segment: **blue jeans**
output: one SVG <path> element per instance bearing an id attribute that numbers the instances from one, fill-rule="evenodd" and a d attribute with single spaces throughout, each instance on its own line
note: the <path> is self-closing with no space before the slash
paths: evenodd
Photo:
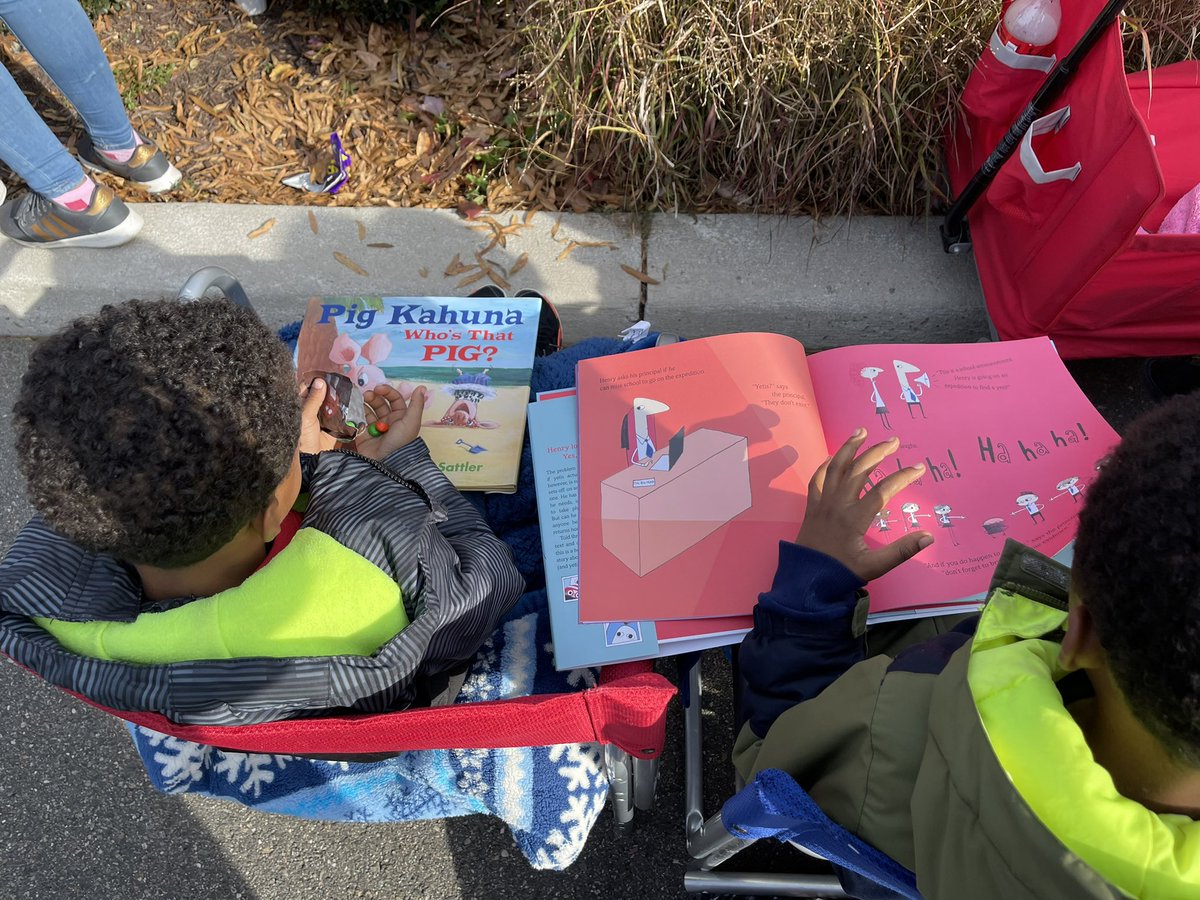
<path id="1" fill-rule="evenodd" d="M 0 17 L 77 110 L 97 149 L 109 150 L 128 149 L 136 142 L 110 67 L 91 24 L 77 0 L 0 0 Z M 0 157 L 32 190 L 49 197 L 60 195 L 79 185 L 85 176 L 81 167 L 34 110 L 8 71 L 0 64 Z"/>

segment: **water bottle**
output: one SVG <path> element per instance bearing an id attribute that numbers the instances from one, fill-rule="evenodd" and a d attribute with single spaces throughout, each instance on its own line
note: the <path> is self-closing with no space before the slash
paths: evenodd
<path id="1" fill-rule="evenodd" d="M 997 27 L 997 35 L 1003 45 L 1020 54 L 1037 55 L 1055 41 L 1061 22 L 1061 8 L 1058 0 L 1013 0 Z"/>

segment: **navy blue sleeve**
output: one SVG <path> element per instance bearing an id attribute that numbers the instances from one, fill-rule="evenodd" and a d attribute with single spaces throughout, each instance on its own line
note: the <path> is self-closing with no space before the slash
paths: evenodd
<path id="1" fill-rule="evenodd" d="M 749 722 L 754 733 L 763 737 L 776 718 L 789 708 L 816 695 L 865 656 L 865 643 L 856 623 L 861 590 L 866 584 L 837 560 L 809 548 L 781 541 L 778 566 L 771 589 L 760 595 L 754 611 L 754 626 L 742 642 L 739 658 L 741 677 L 741 723 Z"/>

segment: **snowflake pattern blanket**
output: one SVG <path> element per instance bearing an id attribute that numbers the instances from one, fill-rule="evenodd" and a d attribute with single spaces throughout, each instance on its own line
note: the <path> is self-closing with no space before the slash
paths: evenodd
<path id="1" fill-rule="evenodd" d="M 383 822 L 435 819 L 479 813 L 494 815 L 506 823 L 522 852 L 535 868 L 561 870 L 574 862 L 605 802 L 608 788 L 598 744 L 571 744 L 532 748 L 407 752 L 388 760 L 370 763 L 330 762 L 280 755 L 227 752 L 130 725 L 132 737 L 154 786 L 167 793 L 192 793 L 232 800 L 263 811 L 321 820 Z M 459 703 L 577 690 L 595 685 L 594 670 L 554 671 L 544 590 L 526 594 L 476 657 L 459 696 Z"/>

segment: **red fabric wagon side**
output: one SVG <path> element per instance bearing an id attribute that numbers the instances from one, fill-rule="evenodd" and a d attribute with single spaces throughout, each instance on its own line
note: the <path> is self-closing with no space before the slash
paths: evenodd
<path id="1" fill-rule="evenodd" d="M 1160 235 L 1153 233 L 1172 206 L 1200 182 L 1200 61 L 1187 61 L 1126 76 L 1118 24 L 1112 25 L 1101 37 L 1056 102 L 1034 124 L 967 217 L 988 312 L 1002 339 L 1050 335 L 1065 358 L 1200 353 L 1200 235 Z M 946 139 L 952 189 L 958 193 L 1005 134 L 1046 76 L 1040 71 L 1007 69 L 986 50 L 964 89 L 962 108 Z M 1064 57 L 1103 7 L 1103 0 L 1077 0 L 1063 6 L 1063 20 L 1056 43 L 1045 52 Z"/>

